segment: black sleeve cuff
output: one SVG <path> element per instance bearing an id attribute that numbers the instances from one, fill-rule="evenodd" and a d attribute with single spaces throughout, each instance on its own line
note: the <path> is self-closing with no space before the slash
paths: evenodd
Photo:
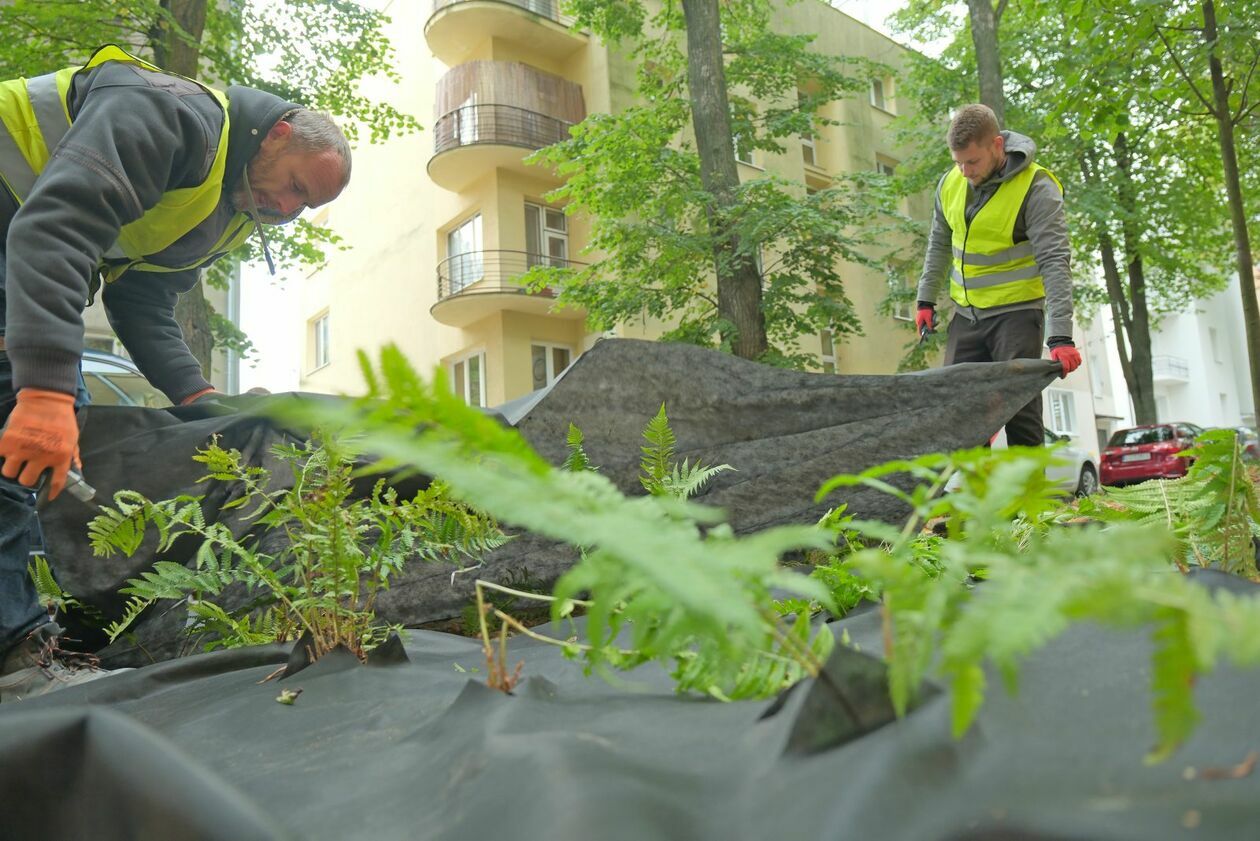
<path id="1" fill-rule="evenodd" d="M 920 300 L 916 302 L 919 309 L 926 308 L 935 309 L 935 303 Z"/>
<path id="2" fill-rule="evenodd" d="M 1052 336 L 1047 339 L 1046 343 L 1047 347 L 1051 349 L 1062 346 L 1068 346 L 1075 347 L 1074 343 L 1071 337 L 1061 336 Z"/>

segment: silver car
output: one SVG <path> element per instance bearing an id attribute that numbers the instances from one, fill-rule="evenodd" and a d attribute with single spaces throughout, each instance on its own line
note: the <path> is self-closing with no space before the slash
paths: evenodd
<path id="1" fill-rule="evenodd" d="M 1071 437 L 1058 435 L 1045 429 L 1045 442 L 1047 447 L 1058 446 L 1057 455 L 1062 464 L 1054 465 L 1047 469 L 1047 478 L 1054 482 L 1065 494 L 1073 494 L 1077 496 L 1087 496 L 1096 492 L 1099 487 L 1098 469 L 1088 452 L 1071 445 Z"/>
<path id="2" fill-rule="evenodd" d="M 123 357 L 95 350 L 85 350 L 82 359 L 82 372 L 92 403 L 96 405 L 114 405 L 165 408 L 171 405 L 169 400 L 146 380 L 131 361 Z"/>

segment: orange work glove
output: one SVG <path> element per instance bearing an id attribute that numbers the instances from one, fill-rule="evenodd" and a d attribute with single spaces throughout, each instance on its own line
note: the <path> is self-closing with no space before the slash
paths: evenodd
<path id="1" fill-rule="evenodd" d="M 1065 377 L 1080 366 L 1082 359 L 1079 351 L 1074 345 L 1070 344 L 1062 344 L 1050 349 L 1049 354 L 1053 360 L 1059 362 L 1063 370 L 1062 376 Z"/>
<path id="2" fill-rule="evenodd" d="M 24 387 L 18 392 L 16 404 L 0 437 L 0 458 L 4 459 L 0 474 L 30 488 L 36 487 L 40 477 L 45 471 L 52 471 L 48 499 L 54 499 L 65 486 L 67 471 L 77 457 L 79 430 L 75 414 L 75 396 L 63 392 Z"/>

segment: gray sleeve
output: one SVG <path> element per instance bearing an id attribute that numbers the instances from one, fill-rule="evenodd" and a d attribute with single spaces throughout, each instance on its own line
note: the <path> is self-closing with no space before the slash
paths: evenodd
<path id="1" fill-rule="evenodd" d="M 82 313 L 88 294 L 88 286 L 101 256 L 115 242 L 121 227 L 135 220 L 157 203 L 167 188 L 185 183 L 204 165 L 211 128 L 191 106 L 192 97 L 179 97 L 153 87 L 110 85 L 93 91 L 12 221 L 7 242 L 7 309 L 6 342 L 16 388 L 35 387 L 74 393 L 83 345 Z"/>
<path id="2" fill-rule="evenodd" d="M 178 296 L 194 287 L 199 282 L 199 269 L 167 273 L 129 271 L 116 281 L 103 287 L 102 300 L 111 326 L 143 375 L 175 404 L 187 397 L 210 386 L 204 377 L 200 364 L 188 348 L 174 313 Z"/>
<path id="3" fill-rule="evenodd" d="M 918 283 L 917 300 L 927 302 L 935 302 L 939 293 L 940 283 L 947 275 L 952 265 L 953 259 L 952 230 L 945 218 L 940 200 L 940 186 L 938 182 L 931 226 L 929 234 L 923 269 Z"/>
<path id="4" fill-rule="evenodd" d="M 1046 333 L 1047 337 L 1060 336 L 1071 338 L 1073 334 L 1073 288 L 1070 263 L 1071 251 L 1064 209 L 1063 195 L 1055 181 L 1047 175 L 1039 175 L 1032 184 L 1024 208 L 1028 239 L 1031 243 L 1036 261 L 1043 278 L 1046 294 Z"/>

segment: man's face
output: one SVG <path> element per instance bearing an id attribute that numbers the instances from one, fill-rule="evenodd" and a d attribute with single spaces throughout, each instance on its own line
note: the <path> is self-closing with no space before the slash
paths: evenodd
<path id="1" fill-rule="evenodd" d="M 986 180 L 1005 163 L 1004 138 L 999 134 L 987 141 L 976 141 L 961 150 L 952 150 L 952 156 L 962 174 L 974 188 Z"/>
<path id="2" fill-rule="evenodd" d="M 295 218 L 305 209 L 318 207 L 336 198 L 342 190 L 342 160 L 331 150 L 313 152 L 288 149 L 292 128 L 288 123 L 279 122 L 269 132 L 258 152 L 248 165 L 246 177 L 258 209 L 259 221 L 265 224 L 283 224 Z M 242 184 L 233 194 L 233 206 L 239 211 L 250 212 L 250 204 L 246 185 Z"/>

